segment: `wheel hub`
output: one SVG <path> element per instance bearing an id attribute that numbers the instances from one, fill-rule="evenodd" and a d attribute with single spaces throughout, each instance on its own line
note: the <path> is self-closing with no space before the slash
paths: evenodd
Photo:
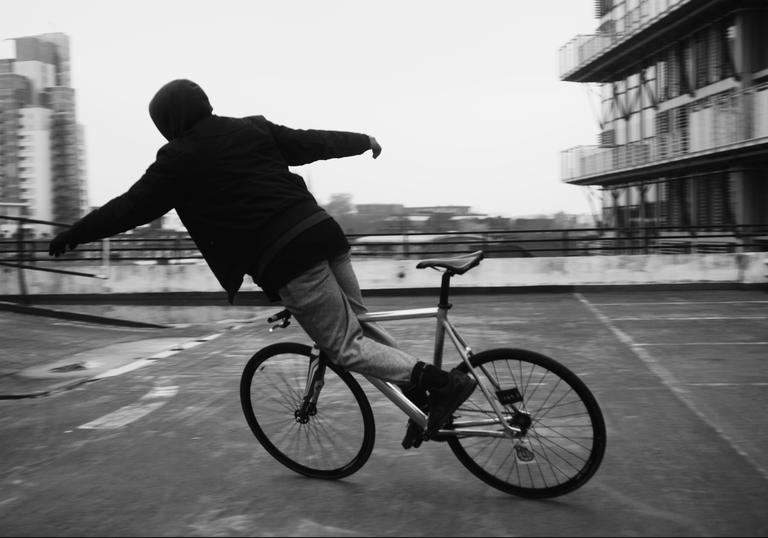
<path id="1" fill-rule="evenodd" d="M 529 414 L 525 412 L 519 411 L 514 414 L 514 416 L 509 419 L 509 425 L 521 430 L 521 435 L 526 435 L 528 430 L 532 424 L 532 420 Z"/>

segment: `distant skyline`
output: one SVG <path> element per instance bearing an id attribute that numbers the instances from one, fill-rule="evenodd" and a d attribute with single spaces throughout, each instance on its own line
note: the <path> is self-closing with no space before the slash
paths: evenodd
<path id="1" fill-rule="evenodd" d="M 176 0 L 116 2 L 28 0 L 7 6 L 0 24 L 0 40 L 59 31 L 71 37 L 72 84 L 76 91 L 78 120 L 85 128 L 89 202 L 98 206 L 126 190 L 145 170 L 164 141 L 147 114 L 147 104 L 159 86 L 174 78 L 190 78 L 206 89 L 216 114 L 238 116 L 261 114 L 276 123 L 292 127 L 357 131 L 376 136 L 384 150 L 376 161 L 369 155 L 319 162 L 298 169 L 320 202 L 326 204 L 334 193 L 351 193 L 354 203 L 399 203 L 410 206 L 469 205 L 477 212 L 505 216 L 590 212 L 585 189 L 561 183 L 560 152 L 573 146 L 595 144 L 598 127 L 588 91 L 581 85 L 559 81 L 558 49 L 579 33 L 592 33 L 597 26 L 592 0 L 554 0 L 536 3 L 489 0 L 481 2 L 392 0 L 378 3 L 348 0 L 276 2 L 220 0 L 214 3 Z"/>

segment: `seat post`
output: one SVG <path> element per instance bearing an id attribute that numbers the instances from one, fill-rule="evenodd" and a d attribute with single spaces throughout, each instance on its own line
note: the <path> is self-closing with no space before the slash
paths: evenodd
<path id="1" fill-rule="evenodd" d="M 449 302 L 450 280 L 454 273 L 450 270 L 446 270 L 442 275 L 441 284 L 440 297 L 438 307 L 442 309 L 449 309 L 453 306 Z"/>

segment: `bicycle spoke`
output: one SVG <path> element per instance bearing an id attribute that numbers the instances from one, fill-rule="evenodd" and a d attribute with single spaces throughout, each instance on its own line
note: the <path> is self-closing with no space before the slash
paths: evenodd
<path id="1" fill-rule="evenodd" d="M 364 393 L 355 380 L 346 372 L 338 371 L 326 363 L 325 382 L 314 406 L 305 405 L 304 400 L 310 361 L 311 347 L 300 344 L 281 343 L 266 347 L 262 356 L 256 354 L 246 367 L 241 384 L 244 411 L 254 433 L 271 455 L 293 470 L 306 475 L 327 478 L 340 478 L 356 471 L 368 458 L 373 446 L 373 416 Z"/>
<path id="2" fill-rule="evenodd" d="M 520 436 L 508 439 L 466 436 L 448 441 L 451 447 L 463 463 L 478 476 L 499 489 L 524 496 L 539 497 L 555 496 L 572 490 L 587 481 L 599 465 L 604 445 L 598 443 L 598 437 L 604 438 L 604 427 L 594 400 L 588 405 L 581 394 L 588 390 L 569 372 L 563 375 L 565 368 L 550 359 L 534 353 L 520 350 L 497 350 L 489 352 L 481 352 L 473 357 L 473 367 L 477 361 L 478 370 L 496 379 L 488 380 L 488 386 L 497 387 L 502 391 L 518 390 L 522 400 L 507 406 L 505 418 L 522 430 Z M 463 405 L 461 418 L 466 421 L 488 419 L 496 416 L 482 394 L 475 394 Z M 593 411 L 589 405 L 595 408 L 601 425 L 599 430 L 595 430 Z"/>

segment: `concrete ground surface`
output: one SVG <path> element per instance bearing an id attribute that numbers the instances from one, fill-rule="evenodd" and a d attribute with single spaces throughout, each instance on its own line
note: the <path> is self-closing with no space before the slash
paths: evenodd
<path id="1" fill-rule="evenodd" d="M 616 291 L 568 293 L 455 296 L 451 318 L 475 351 L 503 346 L 531 349 L 558 359 L 578 374 L 595 393 L 606 419 L 609 440 L 603 464 L 591 481 L 577 491 L 552 500 L 536 501 L 507 495 L 483 483 L 461 466 L 446 444 L 429 442 L 412 451 L 400 448 L 406 418 L 361 378 L 377 418 L 377 439 L 372 457 L 358 473 L 337 482 L 303 478 L 273 460 L 250 432 L 239 405 L 239 376 L 246 362 L 258 348 L 276 341 L 307 341 L 296 326 L 270 334 L 263 319 L 278 308 L 69 306 L 56 308 L 162 324 L 164 328 L 142 328 L 0 311 L 0 536 L 266 536 L 765 536 L 768 532 L 768 420 L 768 293 L 757 291 Z M 434 320 L 388 323 L 405 350 L 429 359 Z M 368 300 L 372 310 L 432 306 L 428 297 L 376 297 Z M 449 352 L 447 366 L 458 359 Z"/>

